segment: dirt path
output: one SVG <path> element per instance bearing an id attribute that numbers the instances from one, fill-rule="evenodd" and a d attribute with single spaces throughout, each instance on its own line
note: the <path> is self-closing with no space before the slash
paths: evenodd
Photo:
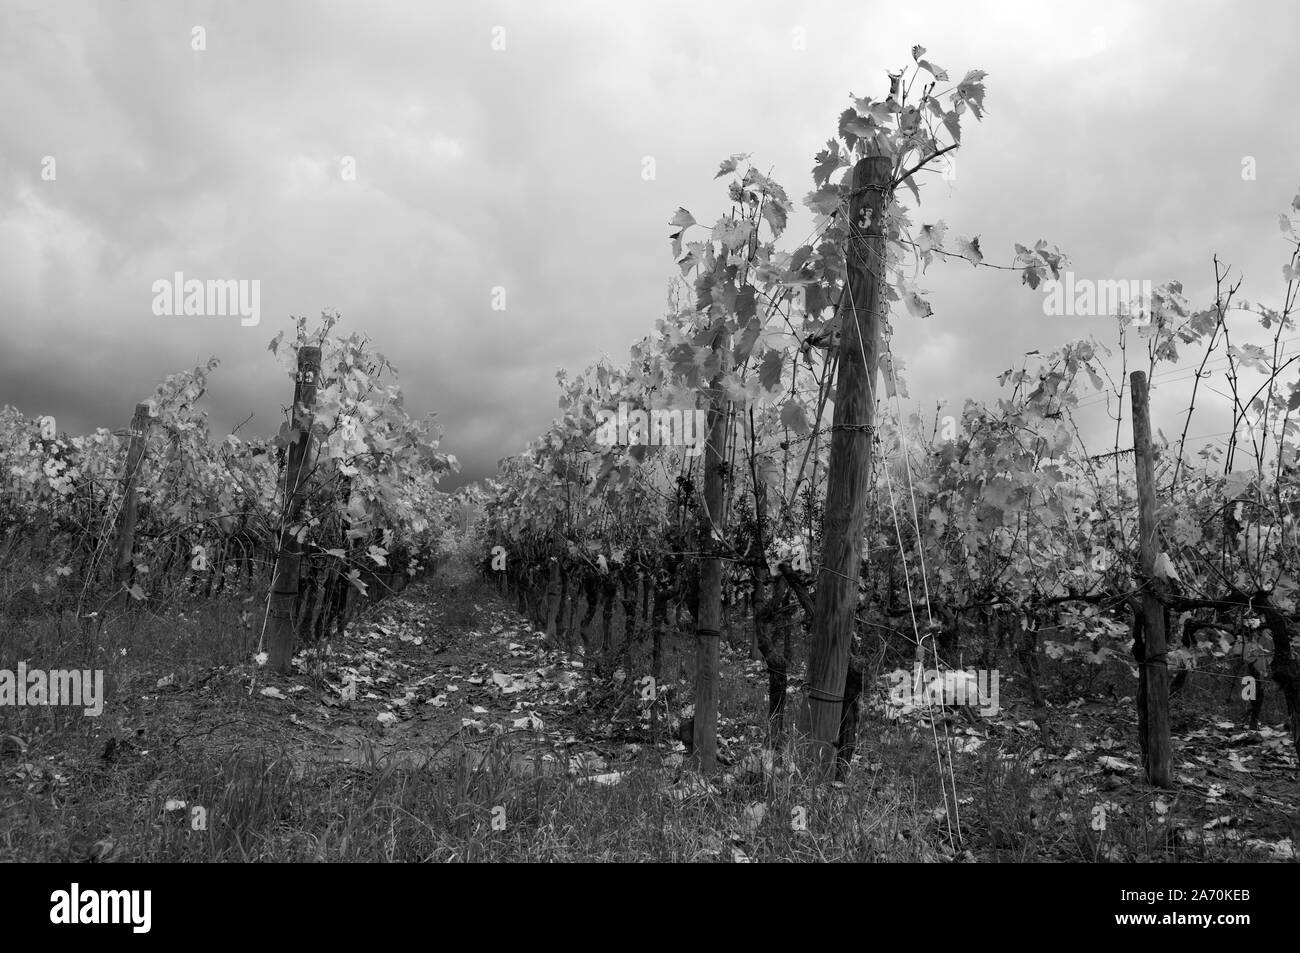
<path id="1" fill-rule="evenodd" d="M 347 763 L 371 769 L 437 767 L 461 761 L 475 767 L 493 741 L 508 741 L 513 773 L 599 773 L 614 752 L 596 742 L 579 740 L 585 721 L 579 714 L 586 696 L 581 662 L 544 646 L 544 637 L 495 598 L 469 603 L 473 617 L 450 618 L 445 602 L 435 596 L 433 583 L 424 583 L 391 598 L 350 626 L 344 639 L 329 644 L 326 654 L 306 659 L 306 671 L 284 680 L 261 678 L 252 690 L 267 711 L 275 712 L 302 736 L 290 755 L 303 768 L 312 763 Z"/>

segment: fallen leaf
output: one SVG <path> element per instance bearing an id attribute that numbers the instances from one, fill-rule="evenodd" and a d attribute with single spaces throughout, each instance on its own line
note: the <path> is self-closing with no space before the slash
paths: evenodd
<path id="1" fill-rule="evenodd" d="M 1098 758 L 1098 764 L 1105 770 L 1118 773 L 1124 773 L 1133 772 L 1137 770 L 1136 766 L 1119 758 L 1108 756 L 1103 756 Z"/>

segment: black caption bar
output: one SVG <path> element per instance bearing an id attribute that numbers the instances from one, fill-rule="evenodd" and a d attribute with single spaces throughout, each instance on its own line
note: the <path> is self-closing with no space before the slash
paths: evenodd
<path id="1" fill-rule="evenodd" d="M 692 895 L 706 892 L 716 918 L 729 908 L 728 930 L 766 929 L 745 897 L 772 886 L 773 871 L 719 870 L 716 865 L 626 865 L 616 873 L 574 864 L 538 872 L 523 865 L 492 867 L 485 865 L 67 865 L 9 867 L 4 905 L 6 937 L 137 943 L 157 942 L 286 941 L 366 939 L 410 929 L 439 932 L 493 923 L 522 925 L 530 914 L 550 920 L 587 910 L 578 920 L 589 927 L 606 918 L 626 924 L 631 903 L 650 924 L 669 928 L 682 923 Z M 826 902 L 863 928 L 908 927 L 939 915 L 954 939 L 998 932 L 1001 914 L 990 917 L 989 910 L 1015 911 L 1017 929 L 1042 926 L 1079 938 L 1165 932 L 1175 939 L 1195 931 L 1227 940 L 1251 930 L 1277 928 L 1290 902 L 1294 865 L 949 865 L 862 865 L 848 877 L 828 867 L 797 872 L 784 868 L 774 876 L 799 878 L 791 897 L 807 892 L 818 878 L 827 878 Z M 796 901 L 787 912 L 793 923 L 800 915 Z"/>

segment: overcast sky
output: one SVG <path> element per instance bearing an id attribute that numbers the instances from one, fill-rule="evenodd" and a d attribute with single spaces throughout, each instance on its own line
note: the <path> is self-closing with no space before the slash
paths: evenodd
<path id="1" fill-rule="evenodd" d="M 557 416 L 555 369 L 577 370 L 606 353 L 620 362 L 663 313 L 671 266 L 667 221 L 680 204 L 706 224 L 725 211 L 725 189 L 711 177 L 728 153 L 748 152 L 798 199 L 812 189 L 810 169 L 850 94 L 884 96 L 887 71 L 909 63 L 913 43 L 957 78 L 973 67 L 988 71 L 985 122 L 967 121 L 954 182 L 931 181 L 918 220 L 946 219 L 953 234 L 979 235 L 988 262 L 1010 263 L 1013 242 L 1056 242 L 1082 277 L 1182 280 L 1194 307 L 1209 304 L 1215 252 L 1242 272 L 1248 298 L 1277 305 L 1286 250 L 1276 219 L 1300 188 L 1300 98 L 1295 83 L 1300 3 L 1279 2 L 1058 3 L 664 2 L 363 3 L 5 2 L 0 7 L 0 400 L 75 432 L 122 425 L 163 376 L 217 355 L 208 404 L 218 436 L 254 412 L 254 430 L 273 431 L 290 389 L 266 347 L 292 316 L 335 308 L 395 363 L 413 415 L 434 411 L 465 473 L 444 488 L 487 475 Z M 897 316 L 894 349 L 906 364 L 912 404 L 929 412 L 937 400 L 996 396 L 996 376 L 1034 347 L 1045 351 L 1089 332 L 1113 341 L 1112 323 L 1098 318 L 1049 318 L 1016 274 L 954 263 L 932 267 L 924 282 L 936 314 L 922 322 Z M 237 316 L 155 317 L 152 283 L 180 271 L 188 278 L 259 279 L 261 324 L 245 328 Z M 1178 381 L 1154 395 L 1155 425 L 1178 432 Z M 1225 431 L 1231 418 L 1206 404 L 1191 433 Z M 791 220 L 787 250 L 812 226 L 807 213 Z M 506 310 L 492 310 L 494 287 L 506 288 Z M 344 157 L 354 157 L 355 180 L 344 178 Z"/>

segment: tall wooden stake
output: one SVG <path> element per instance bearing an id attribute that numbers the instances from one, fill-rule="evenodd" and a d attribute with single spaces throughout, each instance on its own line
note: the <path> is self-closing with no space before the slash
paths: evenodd
<path id="1" fill-rule="evenodd" d="M 547 644 L 557 648 L 561 647 L 557 638 L 557 619 L 562 626 L 563 620 L 559 618 L 561 609 L 563 585 L 559 557 L 551 556 L 548 561 L 548 577 L 545 597 L 547 608 L 545 633 Z M 591 664 L 589 659 L 586 664 Z"/>
<path id="2" fill-rule="evenodd" d="M 307 476 L 310 472 L 311 428 L 321 361 L 320 347 L 307 346 L 299 349 L 294 395 L 293 425 L 296 435 L 287 452 L 285 500 L 279 544 L 272 582 L 268 619 L 268 662 L 273 671 L 289 673 L 295 637 L 294 608 L 298 593 L 302 547 L 293 524 L 306 495 Z"/>
<path id="3" fill-rule="evenodd" d="M 719 329 L 713 348 L 719 360 L 718 371 L 711 381 L 708 417 L 709 431 L 704 457 L 704 493 L 699 525 L 701 560 L 699 575 L 699 599 L 697 619 L 697 653 L 693 750 L 702 774 L 711 776 L 717 769 L 717 731 L 721 610 L 722 560 L 715 555 L 724 526 L 725 448 L 728 416 L 722 382 L 727 369 L 729 345 L 725 331 Z"/>
<path id="4" fill-rule="evenodd" d="M 885 254 L 885 214 L 891 189 L 891 161 L 885 156 L 871 156 L 858 161 L 853 171 L 846 261 L 848 288 L 842 313 L 838 357 L 839 363 L 825 509 L 823 556 L 817 586 L 805 695 L 799 717 L 800 734 L 808 737 L 814 764 L 827 771 L 835 766 L 834 746 L 839 734 L 857 597 L 872 455 L 875 382 Z"/>
<path id="5" fill-rule="evenodd" d="M 1137 490 L 1139 502 L 1139 554 L 1141 571 L 1146 582 L 1142 594 L 1145 640 L 1145 656 L 1142 669 L 1146 683 L 1146 771 L 1149 784 L 1169 788 L 1171 779 L 1171 747 L 1169 721 L 1169 682 L 1166 653 L 1167 649 L 1162 596 L 1163 582 L 1154 578 L 1157 552 L 1156 496 L 1146 374 L 1135 370 L 1130 377 Z"/>
<path id="6" fill-rule="evenodd" d="M 130 605 L 130 597 L 127 588 L 132 576 L 134 539 L 138 515 L 137 486 L 145 451 L 145 435 L 149 425 L 149 409 L 147 404 L 140 403 L 136 405 L 130 427 L 124 481 L 124 494 L 120 519 L 114 570 L 114 583 L 118 598 L 123 606 Z"/>

